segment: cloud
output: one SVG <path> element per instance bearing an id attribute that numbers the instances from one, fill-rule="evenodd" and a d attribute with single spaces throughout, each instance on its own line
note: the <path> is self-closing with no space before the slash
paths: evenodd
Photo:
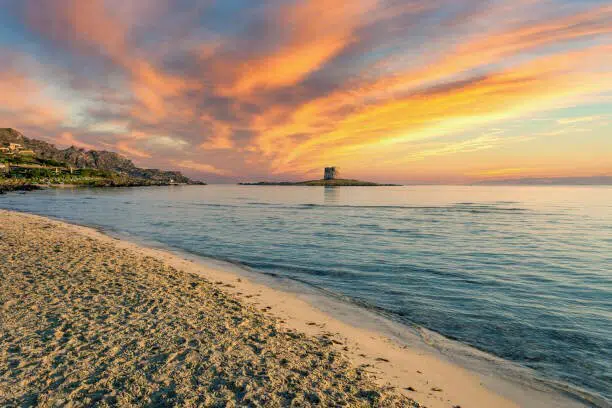
<path id="1" fill-rule="evenodd" d="M 181 139 L 161 135 L 163 136 L 158 136 L 148 137 L 147 144 L 151 146 L 164 149 L 179 150 L 184 148 L 189 143 Z"/>
<path id="2" fill-rule="evenodd" d="M 337 163 L 349 172 L 372 159 L 389 169 L 412 162 L 493 149 L 508 139 L 499 136 L 483 138 L 482 127 L 555 109 L 561 104 L 583 105 L 611 89 L 612 6 L 589 2 L 449 0 L 362 0 L 351 2 L 336 0 L 305 0 L 246 2 L 239 8 L 232 2 L 180 1 L 59 0 L 52 2 L 28 0 L 10 8 L 28 41 L 6 41 L 21 52 L 42 62 L 36 72 L 20 72 L 20 67 L 0 67 L 0 90 L 7 101 L 0 110 L 0 117 L 53 139 L 66 133 L 83 145 L 107 146 L 149 164 L 179 163 L 184 168 L 221 176 L 259 174 L 313 175 L 322 164 Z M 562 125 L 584 122 L 598 114 L 586 111 L 556 120 Z M 444 137 L 449 139 L 441 145 L 425 145 L 416 142 Z M 526 123 L 514 131 L 525 135 Z"/>
<path id="3" fill-rule="evenodd" d="M 508 176 L 521 175 L 530 172 L 536 171 L 541 169 L 531 168 L 522 168 L 499 168 L 483 170 L 468 173 L 465 175 L 473 176 L 481 178 L 483 177 L 487 178 L 492 177 L 494 178 L 502 176 Z"/>
<path id="4" fill-rule="evenodd" d="M 182 160 L 180 161 L 173 161 L 172 163 L 177 166 L 183 169 L 187 169 L 192 170 L 203 173 L 207 173 L 219 175 L 223 175 L 224 176 L 229 174 L 228 172 L 217 168 L 212 165 L 203 163 L 199 163 L 191 160 Z"/>
<path id="5" fill-rule="evenodd" d="M 603 116 L 597 115 L 593 115 L 591 116 L 573 117 L 561 119 L 557 119 L 557 123 L 561 125 L 567 125 L 579 123 L 592 122 L 597 121 L 604 118 Z"/>
<path id="6" fill-rule="evenodd" d="M 71 132 L 62 132 L 58 138 L 56 138 L 56 143 L 66 146 L 74 146 L 80 148 L 91 150 L 95 150 L 97 147 L 91 144 L 85 143 L 76 139 Z"/>
<path id="7" fill-rule="evenodd" d="M 375 9 L 377 0 L 365 0 L 349 3 L 342 0 L 302 0 L 283 6 L 269 23 L 276 25 L 282 35 L 272 51 L 238 62 L 234 80 L 227 90 L 231 94 L 243 94 L 261 88 L 275 88 L 295 85 L 312 73 L 318 70 L 352 42 L 356 40 L 356 31 L 369 12 Z"/>
<path id="8" fill-rule="evenodd" d="M 116 143 L 114 147 L 120 152 L 139 159 L 149 158 L 153 157 L 149 153 L 142 151 L 130 145 L 129 141 L 120 141 Z"/>
<path id="9" fill-rule="evenodd" d="M 274 162 L 280 171 L 300 165 L 305 157 L 309 157 L 309 167 L 314 159 L 321 164 L 329 158 L 323 157 L 318 161 L 319 152 L 334 150 L 344 150 L 352 146 L 367 150 L 370 145 L 415 140 L 444 132 L 452 132 L 452 127 L 479 126 L 486 123 L 545 109 L 558 99 L 596 91 L 603 84 L 610 83 L 612 76 L 608 73 L 586 77 L 579 73 L 578 67 L 603 65 L 609 63 L 612 47 L 602 46 L 563 55 L 543 57 L 516 67 L 490 75 L 413 93 L 411 92 L 358 108 L 342 119 L 331 124 L 329 128 L 312 136 L 305 141 L 288 146 L 287 151 Z M 304 130 L 304 124 L 309 122 L 301 116 L 298 121 L 290 126 Z M 264 137 L 276 137 L 275 133 L 266 133 Z M 317 119 L 310 117 L 310 123 Z M 286 129 L 280 133 L 287 133 Z"/>
<path id="10" fill-rule="evenodd" d="M 0 55 L 3 61 L 13 61 L 14 65 L 4 64 L 0 71 L 0 93 L 2 100 L 0 107 L 0 120 L 12 127 L 26 126 L 49 127 L 57 127 L 66 117 L 67 113 L 60 102 L 48 94 L 45 84 L 22 70 L 16 61 L 21 56 L 10 53 L 4 53 L 0 51 Z"/>
<path id="11" fill-rule="evenodd" d="M 234 147 L 234 143 L 232 140 L 233 131 L 231 126 L 226 123 L 220 122 L 209 116 L 207 114 L 201 118 L 204 121 L 208 120 L 210 125 L 210 137 L 204 142 L 200 144 L 200 148 L 207 150 L 230 149 Z"/>
<path id="12" fill-rule="evenodd" d="M 121 20 L 103 0 L 82 1 L 78 0 L 59 0 L 52 3 L 27 0 L 26 5 L 27 19 L 31 26 L 53 41 L 72 47 L 77 51 L 96 57 L 108 58 L 122 74 L 127 75 L 127 80 L 133 97 L 138 103 L 133 106 L 131 113 L 143 120 L 156 121 L 162 120 L 168 113 L 166 99 L 180 94 L 190 89 L 197 88 L 199 84 L 190 82 L 179 76 L 170 75 L 159 69 L 144 56 L 140 56 L 136 47 L 131 43 L 130 28 L 125 21 Z"/>

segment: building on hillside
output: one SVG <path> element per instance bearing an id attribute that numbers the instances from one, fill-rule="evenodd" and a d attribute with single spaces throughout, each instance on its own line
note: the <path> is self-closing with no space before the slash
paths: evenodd
<path id="1" fill-rule="evenodd" d="M 0 153 L 7 154 L 11 151 L 10 150 L 8 147 L 0 147 Z"/>
<path id="2" fill-rule="evenodd" d="M 23 149 L 23 146 L 21 144 L 13 143 L 9 143 L 9 150 L 15 152 L 15 151 L 19 151 Z"/>
<path id="3" fill-rule="evenodd" d="M 332 180 L 336 178 L 338 174 L 336 167 L 326 167 L 324 170 L 324 180 Z"/>
<path id="4" fill-rule="evenodd" d="M 36 155 L 35 154 L 35 152 L 33 150 L 27 149 L 25 150 L 21 150 L 17 152 L 21 155 L 32 156 Z"/>

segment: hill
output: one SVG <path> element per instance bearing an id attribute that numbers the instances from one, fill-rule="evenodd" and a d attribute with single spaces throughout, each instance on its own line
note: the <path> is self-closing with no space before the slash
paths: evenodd
<path id="1" fill-rule="evenodd" d="M 0 128 L 0 190 L 28 189 L 41 184 L 70 184 L 92 186 L 138 186 L 188 184 L 205 184 L 190 179 L 177 171 L 166 171 L 155 169 L 146 169 L 137 167 L 127 158 L 114 152 L 80 149 L 73 146 L 66 149 L 58 149 L 52 144 L 39 140 L 28 138 L 16 130 L 9 128 Z"/>
<path id="2" fill-rule="evenodd" d="M 21 145 L 26 149 L 31 149 L 38 159 L 49 160 L 79 169 L 94 169 L 119 173 L 135 179 L 141 179 L 161 183 L 173 183 L 192 184 L 192 180 L 177 171 L 164 171 L 156 169 L 145 169 L 136 167 L 130 160 L 114 152 L 80 149 L 73 146 L 62 150 L 58 149 L 52 144 L 42 141 L 28 138 L 16 130 L 9 128 L 0 128 L 0 146 L 16 143 Z"/>

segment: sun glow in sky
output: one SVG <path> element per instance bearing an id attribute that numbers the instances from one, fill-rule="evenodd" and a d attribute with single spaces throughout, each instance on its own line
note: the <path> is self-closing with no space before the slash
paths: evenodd
<path id="1" fill-rule="evenodd" d="M 14 127 L 30 137 L 44 139 L 62 147 L 70 145 L 121 152 L 141 166 L 176 169 L 208 181 L 320 178 L 324 165 L 337 165 L 347 177 L 389 182 L 465 182 L 484 179 L 527 177 L 612 175 L 612 2 L 606 0 L 89 0 L 0 0 L 0 127 Z"/>

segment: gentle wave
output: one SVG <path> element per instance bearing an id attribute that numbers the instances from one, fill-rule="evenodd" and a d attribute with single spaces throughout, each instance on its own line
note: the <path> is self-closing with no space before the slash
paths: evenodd
<path id="1" fill-rule="evenodd" d="M 192 253 L 231 261 L 268 275 L 301 282 L 411 326 L 422 327 L 536 371 L 541 379 L 590 394 L 594 402 L 612 399 L 610 387 L 612 367 L 612 282 L 610 271 L 612 248 L 612 190 L 591 188 L 563 189 L 456 187 L 349 189 L 275 189 L 273 194 L 267 189 L 209 186 L 200 188 L 38 191 L 24 195 L 9 194 L 0 197 L 0 207 L 35 212 L 151 240 Z"/>

